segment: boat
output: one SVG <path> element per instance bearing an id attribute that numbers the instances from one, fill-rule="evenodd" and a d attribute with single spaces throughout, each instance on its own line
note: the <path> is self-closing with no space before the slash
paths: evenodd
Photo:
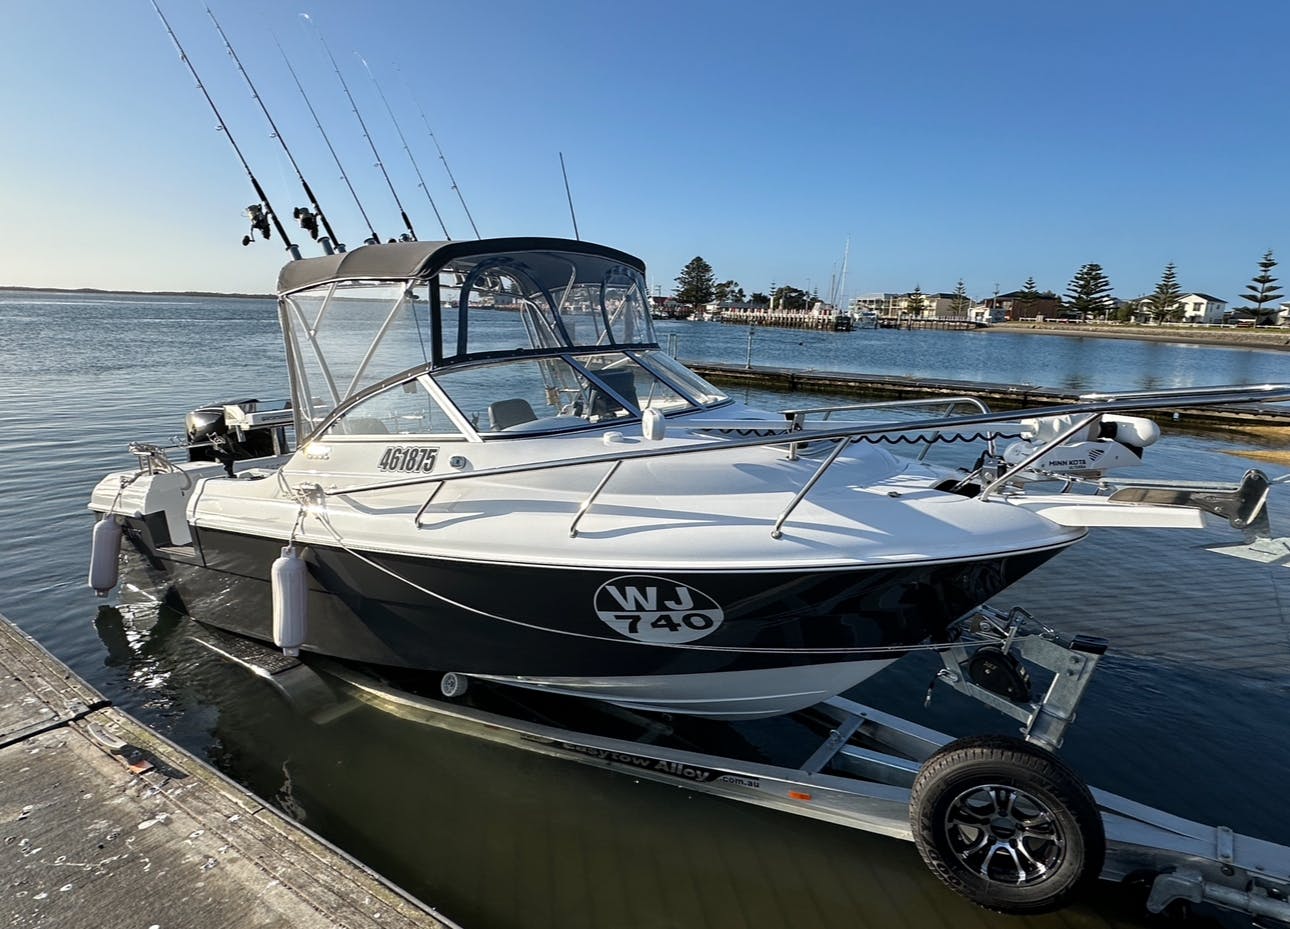
<path id="1" fill-rule="evenodd" d="M 853 315 L 855 329 L 875 329 L 879 328 L 880 316 L 875 310 L 867 309 Z"/>
<path id="2" fill-rule="evenodd" d="M 543 689 L 640 709 L 728 718 L 772 716 L 815 704 L 863 681 L 912 649 L 942 645 L 954 623 L 1100 525 L 1200 526 L 1204 510 L 1259 526 L 1268 481 L 1255 471 L 1233 487 L 1108 485 L 1104 470 L 1138 463 L 1159 429 L 1132 413 L 1156 406 L 1290 397 L 1285 386 L 1102 397 L 1036 412 L 1019 422 L 964 398 L 948 416 L 915 403 L 852 404 L 853 421 L 832 418 L 839 408 L 772 413 L 748 406 L 697 376 L 658 347 L 641 260 L 609 246 L 550 237 L 439 241 L 390 242 L 286 263 L 276 286 L 291 398 L 221 402 L 187 413 L 185 441 L 174 447 L 133 444 L 136 466 L 104 476 L 90 495 L 96 522 L 89 583 L 103 595 L 119 582 L 120 553 L 173 603 L 205 624 L 276 646 L 411 673 Z M 971 448 L 977 464 L 957 469 L 895 452 L 934 445 Z"/>

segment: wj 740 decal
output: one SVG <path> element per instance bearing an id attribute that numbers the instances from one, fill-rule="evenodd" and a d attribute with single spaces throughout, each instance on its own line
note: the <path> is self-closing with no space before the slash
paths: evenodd
<path id="1" fill-rule="evenodd" d="M 620 634 L 638 641 L 663 644 L 685 643 L 705 637 L 718 629 L 724 621 L 724 611 L 711 597 L 691 586 L 665 578 L 639 575 L 617 577 L 601 585 L 594 597 L 593 608 L 600 619 Z"/>

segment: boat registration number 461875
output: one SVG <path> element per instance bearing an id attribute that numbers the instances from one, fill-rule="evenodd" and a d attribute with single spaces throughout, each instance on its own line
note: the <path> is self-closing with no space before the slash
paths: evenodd
<path id="1" fill-rule="evenodd" d="M 715 600 L 695 588 L 679 582 L 659 577 L 635 575 L 617 577 L 601 585 L 594 596 L 594 608 L 599 618 L 617 632 L 629 638 L 648 643 L 683 643 L 703 638 L 718 629 L 724 620 L 724 612 Z"/>
<path id="2" fill-rule="evenodd" d="M 411 473 L 428 472 L 432 471 L 436 460 L 437 448 L 424 446 L 386 446 L 377 465 L 378 470 Z"/>

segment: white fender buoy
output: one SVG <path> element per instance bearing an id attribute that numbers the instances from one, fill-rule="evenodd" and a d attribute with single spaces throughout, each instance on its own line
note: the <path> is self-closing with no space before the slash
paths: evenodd
<path id="1" fill-rule="evenodd" d="M 117 585 L 119 574 L 119 564 L 122 536 L 122 527 L 115 515 L 107 514 L 97 522 L 92 531 L 92 541 L 88 579 L 88 584 L 95 590 L 96 596 L 104 597 Z"/>
<path id="2" fill-rule="evenodd" d="M 307 622 L 307 611 L 306 607 L 308 572 L 305 564 L 294 546 L 290 545 L 281 549 L 281 555 L 273 563 L 271 569 L 271 581 L 273 612 L 273 638 L 276 645 L 288 656 L 298 656 L 300 648 L 306 638 Z"/>

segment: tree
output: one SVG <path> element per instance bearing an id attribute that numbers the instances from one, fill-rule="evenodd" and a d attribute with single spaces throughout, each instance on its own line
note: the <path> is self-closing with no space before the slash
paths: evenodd
<path id="1" fill-rule="evenodd" d="M 773 297 L 774 305 L 777 310 L 805 310 L 808 306 L 809 296 L 807 292 L 790 285 L 783 285 L 775 290 Z"/>
<path id="2" fill-rule="evenodd" d="M 966 318 L 971 304 L 971 300 L 966 293 L 964 281 L 959 279 L 953 294 L 950 306 L 950 311 L 952 316 L 957 317 Z"/>
<path id="3" fill-rule="evenodd" d="M 1245 288 L 1247 292 L 1243 298 L 1254 312 L 1256 325 L 1272 325 L 1276 314 L 1276 306 L 1266 309 L 1267 304 L 1273 304 L 1282 297 L 1282 292 L 1276 285 L 1278 279 L 1270 275 L 1271 271 L 1278 263 L 1273 257 L 1273 250 L 1268 250 L 1258 264 L 1260 271 Z"/>
<path id="4" fill-rule="evenodd" d="M 1030 310 L 1039 300 L 1041 296 L 1037 289 L 1036 283 L 1032 275 L 1025 281 L 1016 302 L 1020 311 L 1019 316 L 1024 318 L 1031 315 Z"/>
<path id="5" fill-rule="evenodd" d="M 1165 265 L 1162 277 L 1155 290 L 1145 303 L 1157 320 L 1166 321 L 1176 321 L 1182 319 L 1183 309 L 1179 302 L 1181 292 L 1177 282 L 1175 266 L 1172 261 Z"/>
<path id="6" fill-rule="evenodd" d="M 742 303 L 745 299 L 745 293 L 742 287 L 734 280 L 727 280 L 715 286 L 714 294 L 716 302 L 723 302 Z"/>
<path id="7" fill-rule="evenodd" d="M 1114 301 L 1111 295 L 1112 287 L 1101 266 L 1095 263 L 1087 263 L 1080 268 L 1068 286 L 1066 294 L 1068 305 L 1079 314 L 1081 320 L 1098 315 L 1107 315 L 1114 306 Z"/>
<path id="8" fill-rule="evenodd" d="M 921 316 L 927 308 L 927 303 L 920 286 L 916 284 L 914 291 L 907 295 L 906 306 L 906 312 L 911 316 Z"/>
<path id="9" fill-rule="evenodd" d="M 677 285 L 676 296 L 681 303 L 693 306 L 699 306 L 712 302 L 715 294 L 715 276 L 711 265 L 697 255 L 682 270 L 675 280 Z"/>
<path id="10" fill-rule="evenodd" d="M 764 293 L 760 292 L 754 292 L 748 297 L 748 301 L 755 306 L 767 306 L 770 302 L 770 297 Z"/>

